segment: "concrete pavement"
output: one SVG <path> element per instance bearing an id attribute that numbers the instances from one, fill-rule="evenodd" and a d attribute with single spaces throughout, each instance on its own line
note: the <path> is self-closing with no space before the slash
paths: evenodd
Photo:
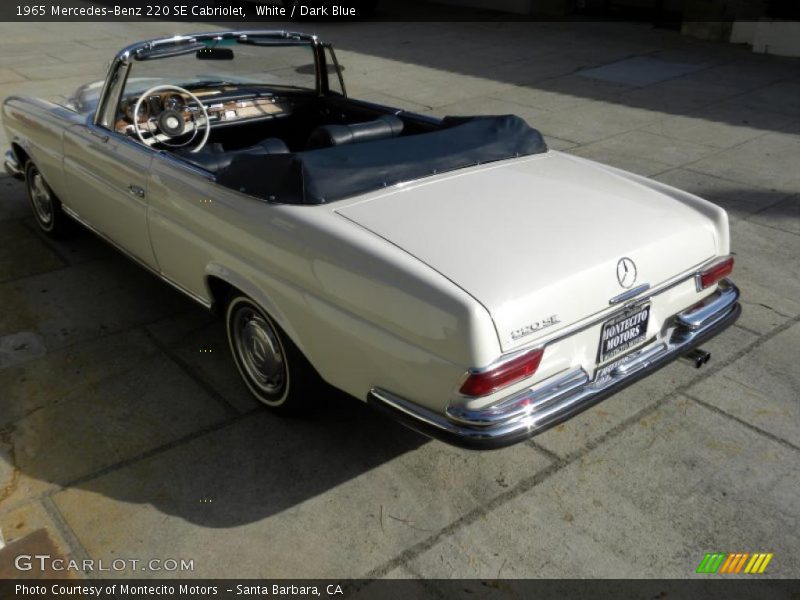
<path id="1" fill-rule="evenodd" d="M 447 23 L 303 24 L 334 43 L 352 96 L 436 114 L 517 113 L 544 132 L 551 147 L 628 169 L 705 196 L 729 210 L 745 313 L 737 325 L 708 345 L 713 361 L 701 372 L 676 363 L 529 443 L 489 454 L 460 451 L 409 432 L 351 399 L 332 396 L 327 408 L 310 420 L 284 420 L 265 412 L 250 399 L 228 355 L 221 324 L 86 232 L 58 243 L 37 234 L 19 182 L 0 179 L 0 528 L 7 543 L 43 528 L 65 557 L 194 560 L 194 571 L 181 573 L 122 571 L 117 575 L 228 577 L 691 577 L 706 551 L 775 552 L 767 576 L 800 577 L 800 468 L 800 372 L 797 368 L 800 329 L 800 61 L 752 55 L 743 47 L 701 42 L 639 24 Z M 0 98 L 13 93 L 60 97 L 88 79 L 99 78 L 113 48 L 163 33 L 209 29 L 207 24 L 145 23 L 0 25 Z"/>

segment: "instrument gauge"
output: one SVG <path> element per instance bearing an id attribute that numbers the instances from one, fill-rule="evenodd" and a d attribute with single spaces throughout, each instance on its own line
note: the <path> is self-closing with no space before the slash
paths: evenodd
<path id="1" fill-rule="evenodd" d="M 142 122 L 147 120 L 150 115 L 150 109 L 147 102 L 142 102 L 142 103 L 139 109 L 138 118 L 138 122 Z M 129 102 L 125 108 L 125 115 L 132 124 L 134 120 L 133 116 L 133 112 L 136 104 L 135 100 Z"/>
<path id="2" fill-rule="evenodd" d="M 163 102 L 163 106 L 165 110 L 171 110 L 182 111 L 186 105 L 183 97 L 177 94 L 169 94 L 164 98 Z"/>

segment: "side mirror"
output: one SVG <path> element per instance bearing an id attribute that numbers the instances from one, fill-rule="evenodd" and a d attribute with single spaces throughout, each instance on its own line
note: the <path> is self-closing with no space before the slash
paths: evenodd
<path id="1" fill-rule="evenodd" d="M 226 48 L 207 47 L 201 49 L 196 52 L 196 58 L 199 60 L 234 60 L 234 53 L 232 49 Z"/>

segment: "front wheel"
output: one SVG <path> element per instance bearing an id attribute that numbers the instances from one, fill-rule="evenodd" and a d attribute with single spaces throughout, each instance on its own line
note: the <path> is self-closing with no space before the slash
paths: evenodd
<path id="1" fill-rule="evenodd" d="M 320 393 L 324 391 L 324 386 L 319 376 L 302 353 L 264 311 L 247 296 L 237 295 L 228 302 L 226 313 L 226 325 L 229 344 L 238 371 L 251 392 L 257 399 L 275 412 L 294 415 L 308 412 L 318 401 Z"/>
<path id="2" fill-rule="evenodd" d="M 36 222 L 40 230 L 51 237 L 58 238 L 68 233 L 70 224 L 68 216 L 64 213 L 59 200 L 52 191 L 38 168 L 32 161 L 28 161 L 25 168 L 25 179 L 28 198 L 30 202 Z"/>

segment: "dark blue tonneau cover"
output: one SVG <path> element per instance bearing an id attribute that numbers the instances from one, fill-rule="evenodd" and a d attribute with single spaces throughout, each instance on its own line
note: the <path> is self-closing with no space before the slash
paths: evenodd
<path id="1" fill-rule="evenodd" d="M 508 115 L 489 117 L 446 117 L 442 122 L 442 129 L 432 132 L 294 153 L 267 155 L 241 155 L 234 158 L 229 166 L 218 174 L 217 181 L 223 185 L 272 202 L 291 204 L 321 204 L 444 172 L 489 162 L 545 152 L 547 147 L 540 133 L 529 126 L 519 117 Z"/>

